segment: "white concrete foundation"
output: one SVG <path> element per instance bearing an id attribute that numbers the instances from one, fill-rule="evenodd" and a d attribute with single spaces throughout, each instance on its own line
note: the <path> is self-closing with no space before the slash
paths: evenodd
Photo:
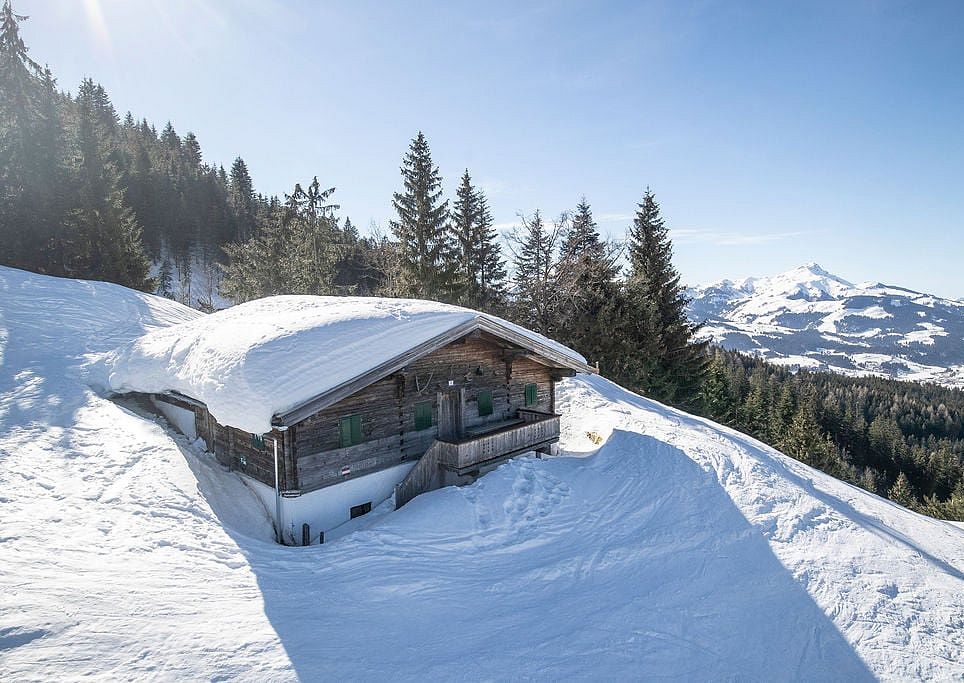
<path id="1" fill-rule="evenodd" d="M 373 509 L 392 496 L 395 486 L 403 480 L 415 463 L 409 462 L 368 475 L 349 480 L 292 498 L 282 497 L 282 527 L 286 544 L 301 545 L 303 523 L 309 523 L 312 544 L 318 543 L 320 532 L 326 532 L 350 520 L 350 508 L 370 502 Z M 275 517 L 275 492 L 273 488 L 246 476 L 246 481 L 262 500 L 273 521 Z"/>

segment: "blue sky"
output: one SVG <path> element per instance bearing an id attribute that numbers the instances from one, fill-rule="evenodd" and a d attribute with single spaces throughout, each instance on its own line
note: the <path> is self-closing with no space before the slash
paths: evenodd
<path id="1" fill-rule="evenodd" d="M 957 298 L 964 292 L 964 2 L 505 2 L 374 3 L 19 0 L 14 9 L 32 16 L 22 29 L 34 58 L 50 64 L 63 88 L 73 90 L 86 74 L 105 85 L 119 111 L 197 133 L 207 160 L 228 165 L 237 154 L 245 157 L 259 191 L 280 194 L 315 175 L 336 189 L 342 212 L 363 228 L 374 220 L 386 230 L 401 157 L 417 129 L 426 132 L 450 196 L 464 167 L 487 189 L 497 223 L 511 225 L 520 211 L 555 215 L 587 196 L 605 233 L 621 237 L 646 186 L 653 187 L 675 239 L 677 264 L 688 283 L 772 273 L 812 260 L 850 280 L 880 280 Z"/>

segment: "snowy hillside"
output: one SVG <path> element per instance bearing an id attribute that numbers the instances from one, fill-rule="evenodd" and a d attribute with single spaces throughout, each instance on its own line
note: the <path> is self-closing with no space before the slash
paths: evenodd
<path id="1" fill-rule="evenodd" d="M 86 387 L 85 371 L 102 353 L 144 332 L 199 315 L 175 304 L 113 286 L 56 279 L 0 269 L 0 680 L 103 678 L 286 680 L 645 678 L 776 680 L 950 679 L 964 677 L 964 529 L 913 513 L 799 464 L 743 435 L 640 398 L 599 377 L 577 376 L 562 385 L 563 446 L 572 457 L 515 459 L 468 487 L 443 489 L 419 497 L 397 513 L 376 509 L 323 547 L 277 547 L 259 502 L 241 479 L 133 403 L 112 402 Z"/>
<path id="2" fill-rule="evenodd" d="M 725 348 L 754 353 L 782 364 L 817 369 L 827 369 L 848 374 L 879 374 L 907 380 L 934 381 L 950 386 L 964 387 L 964 303 L 879 283 L 853 284 L 811 263 L 775 276 L 732 281 L 726 280 L 689 290 L 691 319 L 707 322 L 703 333 Z"/>

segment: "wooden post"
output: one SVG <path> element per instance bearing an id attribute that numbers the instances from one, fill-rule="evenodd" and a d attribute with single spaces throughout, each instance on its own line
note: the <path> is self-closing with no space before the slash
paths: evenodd
<path id="1" fill-rule="evenodd" d="M 302 528 L 302 546 L 306 546 L 310 545 L 310 528 L 308 523 L 303 523 Z"/>

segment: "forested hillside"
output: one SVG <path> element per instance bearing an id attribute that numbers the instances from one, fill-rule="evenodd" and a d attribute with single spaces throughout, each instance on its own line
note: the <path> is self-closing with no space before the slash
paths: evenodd
<path id="1" fill-rule="evenodd" d="M 899 381 L 877 377 L 849 377 L 827 372 L 792 371 L 747 355 L 716 349 L 702 391 L 701 412 L 712 419 L 735 427 L 812 466 L 929 515 L 964 521 L 964 392 L 932 384 Z"/>
<path id="2" fill-rule="evenodd" d="M 48 274 L 110 281 L 176 298 L 195 307 L 211 309 L 220 298 L 233 303 L 276 294 L 346 294 L 424 297 L 499 314 L 569 345 L 599 365 L 602 374 L 639 393 L 737 427 L 814 466 L 932 515 L 964 520 L 964 394 L 932 386 L 791 372 L 733 353 L 711 352 L 694 338 L 699 328 L 687 319 L 685 289 L 674 266 L 672 242 L 653 191 L 645 189 L 624 239 L 617 244 L 601 237 L 588 199 L 573 198 L 574 207 L 548 219 L 537 209 L 520 217 L 520 228 L 505 236 L 496 231 L 486 197 L 466 168 L 449 199 L 425 135 L 418 131 L 401 160 L 399 190 L 389 198 L 396 214 L 386 231 L 361 235 L 348 217 L 340 217 L 334 188 L 313 179 L 281 198 L 260 194 L 241 156 L 227 168 L 204 157 L 196 135 L 117 113 L 104 87 L 86 78 L 73 95 L 60 89 L 52 73 L 32 58 L 20 35 L 20 18 L 5 1 L 0 18 L 0 258 L 2 264 Z"/>

